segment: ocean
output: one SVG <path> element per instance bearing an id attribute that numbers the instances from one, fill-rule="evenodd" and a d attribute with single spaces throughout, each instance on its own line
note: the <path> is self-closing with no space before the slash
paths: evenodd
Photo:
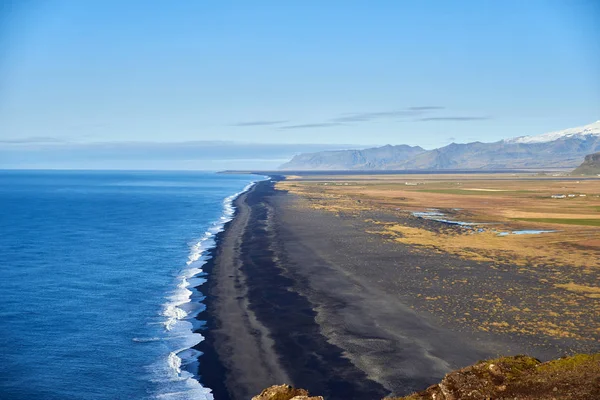
<path id="1" fill-rule="evenodd" d="M 203 273 L 202 266 L 206 259 L 206 250 L 214 246 L 214 237 L 233 216 L 232 199 L 262 177 L 246 175 L 225 175 L 197 172 L 0 171 L 0 398 L 5 399 L 213 399 L 210 389 L 202 386 L 193 374 L 203 356 L 189 349 L 202 340 L 202 336 L 191 331 L 202 328 L 202 322 L 195 317 L 204 309 L 202 293 L 193 288 L 211 278 Z"/>

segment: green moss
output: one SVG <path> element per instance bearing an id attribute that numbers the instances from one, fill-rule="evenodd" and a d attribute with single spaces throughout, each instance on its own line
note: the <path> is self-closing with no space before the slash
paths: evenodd
<path id="1" fill-rule="evenodd" d="M 503 357 L 479 362 L 472 366 L 453 372 L 445 377 L 443 381 L 446 390 L 450 390 L 454 398 L 470 398 L 470 393 L 479 392 L 482 396 L 476 398 L 545 399 L 568 399 L 577 400 L 600 399 L 600 389 L 597 384 L 600 374 L 600 353 L 591 355 L 581 354 L 544 363 L 532 357 L 521 355 L 510 357 Z M 385 400 L 430 400 L 441 395 L 439 386 L 435 385 L 423 391 L 404 397 L 389 398 Z"/>
<path id="2" fill-rule="evenodd" d="M 517 361 L 511 362 L 509 366 L 510 370 L 507 374 L 507 379 L 513 379 L 522 376 L 523 373 L 528 372 L 536 368 L 540 363 L 540 361 L 534 358 L 530 357 L 526 357 Z"/>
<path id="3" fill-rule="evenodd" d="M 555 360 L 545 363 L 539 367 L 539 372 L 555 373 L 570 371 L 576 368 L 583 367 L 592 366 L 600 362 L 600 353 L 596 354 L 577 354 L 573 356 L 567 358 L 563 358 Z M 598 369 L 598 364 L 594 366 Z"/>
<path id="4" fill-rule="evenodd" d="M 523 375 L 523 373 L 529 372 L 535 369 L 540 363 L 540 361 L 532 357 L 521 355 L 511 357 L 503 357 L 486 361 L 485 367 L 487 371 L 492 363 L 500 367 L 506 379 L 510 381 Z"/>

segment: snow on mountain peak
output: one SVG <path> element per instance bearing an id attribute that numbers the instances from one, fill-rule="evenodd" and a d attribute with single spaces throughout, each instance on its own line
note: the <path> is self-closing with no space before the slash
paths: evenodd
<path id="1" fill-rule="evenodd" d="M 549 142 L 563 138 L 577 137 L 582 139 L 586 136 L 592 135 L 600 137 L 600 120 L 595 122 L 581 127 L 571 128 L 560 131 L 551 132 L 539 135 L 531 136 L 523 136 L 505 140 L 506 143 L 540 143 Z"/>

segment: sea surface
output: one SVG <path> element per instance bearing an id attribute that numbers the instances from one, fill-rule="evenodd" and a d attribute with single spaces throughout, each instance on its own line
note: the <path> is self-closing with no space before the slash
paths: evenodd
<path id="1" fill-rule="evenodd" d="M 191 332 L 203 323 L 194 317 L 203 310 L 202 294 L 193 288 L 209 278 L 202 271 L 206 250 L 214 246 L 214 236 L 233 215 L 232 198 L 263 177 L 190 172 L 0 171 L 0 399 L 213 399 L 209 389 L 201 386 L 192 374 L 201 355 L 189 349 L 204 338 Z"/>

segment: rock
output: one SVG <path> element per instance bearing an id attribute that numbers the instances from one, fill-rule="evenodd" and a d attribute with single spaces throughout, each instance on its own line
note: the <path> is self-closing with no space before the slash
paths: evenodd
<path id="1" fill-rule="evenodd" d="M 291 399 L 292 400 L 323 400 L 325 399 L 321 396 L 296 396 Z"/>
<path id="2" fill-rule="evenodd" d="M 252 400 L 323 400 L 323 397 L 319 396 L 310 397 L 308 391 L 301 389 L 296 389 L 289 385 L 280 385 L 272 386 L 264 390 L 258 395 L 253 397 Z"/>
<path id="3" fill-rule="evenodd" d="M 576 169 L 573 172 L 573 174 L 578 175 L 595 175 L 600 174 L 600 152 L 599 152 L 585 156 L 584 162 Z"/>
<path id="4" fill-rule="evenodd" d="M 543 363 L 532 357 L 523 356 L 505 357 L 493 360 L 483 361 L 476 364 L 447 374 L 439 384 L 431 386 L 425 390 L 408 396 L 386 400 L 456 400 L 469 399 L 473 400 L 504 399 L 522 400 L 561 399 L 579 400 L 600 399 L 600 354 L 589 355 L 581 354 Z"/>

